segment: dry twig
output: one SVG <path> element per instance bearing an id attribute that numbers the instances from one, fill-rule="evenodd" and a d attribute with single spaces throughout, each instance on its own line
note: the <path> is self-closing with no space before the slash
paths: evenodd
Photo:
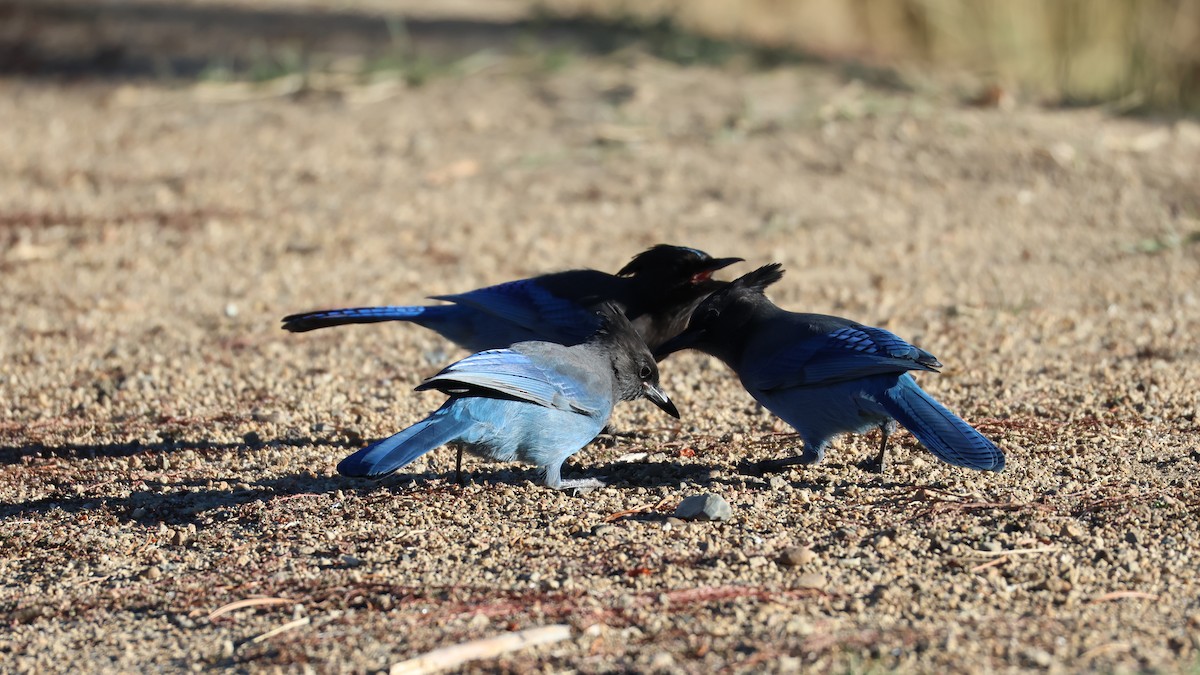
<path id="1" fill-rule="evenodd" d="M 975 550 L 972 551 L 973 554 L 987 557 L 998 556 L 1004 556 L 1020 554 L 1030 554 L 1054 552 L 1060 550 L 1055 546 L 1048 546 L 1044 547 L 1040 547 L 1021 549 L 1016 549 L 995 551 Z"/>
<path id="2" fill-rule="evenodd" d="M 293 604 L 299 604 L 294 600 L 285 598 L 273 597 L 255 597 L 232 602 L 222 606 L 217 609 L 210 612 L 207 618 L 211 620 L 227 613 L 246 608 L 259 606 Z"/>
<path id="3" fill-rule="evenodd" d="M 251 643 L 259 643 L 274 636 L 284 632 L 310 623 L 310 617 L 304 616 L 279 626 L 255 637 L 250 640 Z"/>
<path id="4" fill-rule="evenodd" d="M 571 635 L 570 626 L 563 624 L 557 624 L 523 630 L 468 642 L 448 647 L 436 649 L 414 658 L 394 664 L 390 669 L 390 675 L 417 675 L 436 672 L 460 666 L 471 661 L 496 657 L 506 653 L 534 646 L 553 643 L 568 639 Z"/>
<path id="5" fill-rule="evenodd" d="M 1157 600 L 1159 595 L 1139 591 L 1127 590 L 1115 591 L 1103 594 L 1092 599 L 1090 603 L 1096 603 L 1121 599 L 1130 598 L 1153 600 Z"/>
<path id="6" fill-rule="evenodd" d="M 1009 559 L 1006 555 L 987 562 L 971 567 L 970 572 L 975 573 L 982 571 L 986 569 L 1007 563 Z"/>
<path id="7" fill-rule="evenodd" d="M 606 517 L 603 522 L 611 522 L 629 516 L 651 511 L 656 511 L 673 498 L 665 497 L 655 504 L 647 504 L 616 512 Z"/>

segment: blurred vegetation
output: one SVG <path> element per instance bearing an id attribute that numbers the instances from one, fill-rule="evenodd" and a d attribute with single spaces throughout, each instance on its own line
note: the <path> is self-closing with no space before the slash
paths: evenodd
<path id="1" fill-rule="evenodd" d="M 822 59 L 858 62 L 874 66 L 913 65 L 974 75 L 983 87 L 1067 105 L 1110 103 L 1123 110 L 1187 110 L 1200 113 L 1200 0 L 541 0 L 534 3 L 546 16 L 589 17 L 622 26 L 641 25 L 662 54 L 677 60 L 718 61 L 728 54 L 722 40 L 753 44 L 760 48 L 805 53 Z"/>

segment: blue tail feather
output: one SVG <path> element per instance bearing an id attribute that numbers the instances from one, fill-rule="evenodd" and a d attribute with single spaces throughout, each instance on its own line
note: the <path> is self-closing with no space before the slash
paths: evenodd
<path id="1" fill-rule="evenodd" d="M 1002 471 L 1005 465 L 1005 456 L 997 446 L 964 421 L 949 411 L 920 388 L 909 374 L 904 374 L 896 385 L 888 389 L 878 401 L 898 422 L 906 428 L 928 449 L 941 460 L 953 465 L 980 470 Z"/>
<path id="2" fill-rule="evenodd" d="M 304 332 L 327 327 L 349 324 L 361 324 L 392 321 L 412 321 L 420 323 L 424 320 L 432 319 L 455 308 L 450 305 L 444 306 L 389 306 L 336 309 L 295 314 L 284 317 L 282 328 L 291 332 Z"/>
<path id="3" fill-rule="evenodd" d="M 380 477 L 385 476 L 405 466 L 426 453 L 457 438 L 472 426 L 470 422 L 460 421 L 447 414 L 443 408 L 421 421 L 390 437 L 362 449 L 347 457 L 338 464 L 337 469 L 340 474 L 353 477 Z"/>

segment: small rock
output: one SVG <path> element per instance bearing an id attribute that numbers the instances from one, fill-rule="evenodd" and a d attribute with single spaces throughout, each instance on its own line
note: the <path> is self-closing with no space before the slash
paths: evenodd
<path id="1" fill-rule="evenodd" d="M 800 657 L 788 656 L 781 656 L 776 665 L 778 672 L 787 673 L 800 673 L 805 662 Z"/>
<path id="2" fill-rule="evenodd" d="M 341 563 L 344 568 L 354 568 L 360 566 L 363 562 L 358 558 L 349 554 L 341 556 Z"/>
<path id="3" fill-rule="evenodd" d="M 188 533 L 184 530 L 173 530 L 170 540 L 170 544 L 178 546 L 182 546 L 188 543 L 189 538 Z"/>
<path id="4" fill-rule="evenodd" d="M 732 508 L 724 498 L 714 494 L 706 494 L 702 495 L 694 495 L 685 499 L 679 504 L 674 513 L 675 517 L 686 520 L 728 521 L 732 516 Z"/>
<path id="5" fill-rule="evenodd" d="M 137 507 L 132 510 L 130 514 L 130 518 L 135 520 L 143 518 L 147 515 L 147 510 L 143 507 Z"/>
<path id="6" fill-rule="evenodd" d="M 1056 593 L 1065 593 L 1071 590 L 1073 586 L 1069 581 L 1055 576 L 1051 576 L 1046 581 L 1045 586 L 1046 590 Z"/>
<path id="7" fill-rule="evenodd" d="M 195 621 L 183 614 L 176 613 L 171 615 L 169 620 L 175 625 L 181 628 L 190 629 L 197 627 Z"/>
<path id="8" fill-rule="evenodd" d="M 14 612 L 12 616 L 13 621 L 17 623 L 30 623 L 42 617 L 45 613 L 45 609 L 37 606 L 20 608 Z"/>
<path id="9" fill-rule="evenodd" d="M 1083 537 L 1085 533 L 1083 528 L 1077 522 L 1065 522 L 1060 529 L 1060 537 L 1067 538 L 1078 541 Z"/>
<path id="10" fill-rule="evenodd" d="M 606 536 L 610 534 L 615 531 L 615 527 L 611 525 L 606 524 L 602 524 L 593 528 L 593 535 L 600 537 Z"/>
<path id="11" fill-rule="evenodd" d="M 801 588 L 822 589 L 827 585 L 827 581 L 824 575 L 816 573 L 805 573 L 796 579 L 796 585 Z"/>
<path id="12" fill-rule="evenodd" d="M 1053 664 L 1053 656 L 1044 650 L 1031 647 L 1024 651 L 1023 656 L 1035 665 L 1043 668 L 1047 668 Z"/>
<path id="13" fill-rule="evenodd" d="M 243 437 L 243 442 L 247 445 L 252 447 L 261 445 L 263 441 L 261 437 L 257 432 L 252 431 L 247 433 Z"/>
<path id="14" fill-rule="evenodd" d="M 674 657 L 669 652 L 661 651 L 654 655 L 650 663 L 650 670 L 653 672 L 670 672 L 675 670 L 676 664 Z"/>
<path id="15" fill-rule="evenodd" d="M 142 578 L 153 581 L 162 578 L 162 571 L 156 566 L 152 566 L 143 570 L 141 573 Z"/>
<path id="16" fill-rule="evenodd" d="M 794 546 L 786 548 L 782 551 L 778 559 L 778 564 L 788 567 L 799 567 L 807 565 L 815 561 L 818 557 L 808 546 Z"/>
<path id="17" fill-rule="evenodd" d="M 254 409 L 251 414 L 252 421 L 276 424 L 285 424 L 288 420 L 288 416 L 278 410 L 270 410 Z"/>
<path id="18" fill-rule="evenodd" d="M 780 491 L 788 489 L 790 487 L 790 483 L 785 479 L 777 475 L 769 477 L 768 484 L 772 490 Z"/>

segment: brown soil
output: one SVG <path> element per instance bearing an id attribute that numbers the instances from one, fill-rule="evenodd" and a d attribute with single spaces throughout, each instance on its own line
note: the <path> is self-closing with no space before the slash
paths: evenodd
<path id="1" fill-rule="evenodd" d="M 217 668 L 373 671 L 428 650 L 517 628 L 567 622 L 574 638 L 472 666 L 515 671 L 920 670 L 1191 671 L 1200 665 L 1200 494 L 1200 350 L 1200 126 L 1116 119 L 1099 110 L 973 109 L 948 96 L 870 88 L 819 67 L 790 66 L 764 71 L 675 66 L 633 52 L 575 60 L 551 72 L 522 57 L 494 57 L 476 70 L 411 88 L 394 78 L 370 85 L 333 77 L 297 91 L 286 78 L 264 86 L 118 79 L 0 79 L 0 314 L 6 318 L 0 349 L 0 648 L 5 670 L 24 672 Z M 941 465 L 904 433 L 884 477 L 867 471 L 877 437 L 845 437 L 822 464 L 767 478 L 740 473 L 742 462 L 790 454 L 799 441 L 754 403 L 719 362 L 689 353 L 666 361 L 663 382 L 685 415 L 678 424 L 644 402 L 621 406 L 613 421 L 620 433 L 582 450 L 565 473 L 608 476 L 613 485 L 579 498 L 540 487 L 531 469 L 469 460 L 470 485 L 452 485 L 453 454 L 439 450 L 380 484 L 338 477 L 333 466 L 354 448 L 407 426 L 442 400 L 410 389 L 461 352 L 425 330 L 388 323 L 290 335 L 277 329 L 281 315 L 315 307 L 406 302 L 538 273 L 587 265 L 613 271 L 642 248 L 663 240 L 748 259 L 725 276 L 774 260 L 789 270 L 770 295 L 783 307 L 839 314 L 886 327 L 937 355 L 947 368 L 920 383 L 1006 449 L 1008 470 L 996 476 Z M 686 495 L 717 492 L 735 508 L 729 523 L 681 523 L 668 517 Z M 215 608 L 258 595 L 293 601 L 207 617 Z M 310 620 L 262 640 L 252 639 L 302 616 Z"/>

